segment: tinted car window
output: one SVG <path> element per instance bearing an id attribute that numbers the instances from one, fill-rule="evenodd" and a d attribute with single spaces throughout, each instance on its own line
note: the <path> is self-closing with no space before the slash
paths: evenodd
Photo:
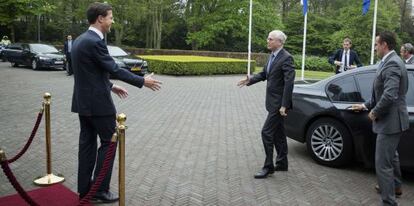
<path id="1" fill-rule="evenodd" d="M 362 98 L 361 101 L 365 102 L 369 100 L 370 99 L 372 95 L 372 91 L 373 81 L 375 77 L 376 73 L 372 72 L 370 73 L 365 73 L 356 75 L 355 77 L 357 81 L 358 86 L 359 86 L 361 98 Z"/>
<path id="2" fill-rule="evenodd" d="M 36 53 L 58 53 L 58 51 L 54 46 L 41 44 L 30 44 L 31 50 Z"/>
<path id="3" fill-rule="evenodd" d="M 347 76 L 349 77 L 342 78 L 338 80 L 336 80 L 328 84 L 327 89 L 327 94 L 329 98 L 333 101 L 338 102 L 361 102 L 360 94 L 357 89 L 356 86 L 353 76 Z"/>

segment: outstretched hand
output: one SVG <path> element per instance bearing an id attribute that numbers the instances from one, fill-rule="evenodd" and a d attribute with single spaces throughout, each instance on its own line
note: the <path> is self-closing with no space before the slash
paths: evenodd
<path id="1" fill-rule="evenodd" d="M 126 89 L 118 85 L 113 84 L 111 91 L 118 95 L 119 98 L 123 99 L 127 97 L 128 95 L 128 93 Z"/>
<path id="2" fill-rule="evenodd" d="M 155 79 L 153 79 L 153 77 L 154 73 L 151 73 L 151 74 L 144 77 L 144 86 L 154 91 L 156 91 L 160 89 L 161 87 L 162 82 Z"/>
<path id="3" fill-rule="evenodd" d="M 249 76 L 245 76 L 247 77 L 244 79 L 239 80 L 239 83 L 238 81 L 237 86 L 241 87 L 240 88 L 247 85 L 249 82 L 250 81 Z"/>

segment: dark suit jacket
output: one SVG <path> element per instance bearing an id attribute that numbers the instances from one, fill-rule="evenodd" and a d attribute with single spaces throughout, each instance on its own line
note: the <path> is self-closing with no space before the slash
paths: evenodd
<path id="1" fill-rule="evenodd" d="M 381 68 L 378 68 L 376 77 L 373 84 L 373 93 L 370 101 L 366 102 L 365 105 L 368 109 L 372 109 L 373 113 L 377 116 L 377 120 L 373 122 L 373 130 L 375 133 L 388 134 L 393 134 L 401 132 L 409 128 L 409 118 L 407 110 L 406 95 L 408 88 L 408 82 L 407 71 L 403 62 L 399 56 L 394 52 L 385 59 L 385 61 Z"/>
<path id="2" fill-rule="evenodd" d="M 142 77 L 135 75 L 124 69 L 119 68 L 111 56 L 109 56 L 106 44 L 94 31 L 88 30 L 77 38 L 73 43 L 71 55 L 72 59 L 72 64 L 74 75 L 74 87 L 72 103 L 72 112 L 79 113 L 79 115 L 88 116 L 98 116 L 113 115 L 117 113 L 112 99 L 111 92 L 112 84 L 109 80 L 109 74 L 111 74 L 118 79 L 126 82 L 130 84 L 141 88 L 144 84 L 144 80 Z"/>
<path id="3" fill-rule="evenodd" d="M 357 65 L 357 67 L 359 67 L 363 66 L 356 52 L 351 49 L 349 55 L 349 65 Z M 342 57 L 344 49 L 338 49 L 334 54 L 329 57 L 328 62 L 333 65 L 335 65 L 334 62 L 335 61 L 342 61 Z M 340 66 L 336 66 L 336 69 L 337 73 L 340 68 Z"/>
<path id="4" fill-rule="evenodd" d="M 267 65 L 264 66 L 262 71 L 250 78 L 250 80 L 247 86 L 257 83 L 257 82 L 267 80 L 266 95 L 266 110 L 269 112 L 278 112 L 279 108 L 282 106 L 286 107 L 287 109 L 292 108 L 292 95 L 294 83 L 295 76 L 294 63 L 292 55 L 282 48 L 272 63 L 269 74 L 267 74 Z"/>
<path id="5" fill-rule="evenodd" d="M 64 44 L 64 53 L 66 56 L 69 52 L 68 51 L 69 48 L 68 47 L 68 41 L 65 41 Z M 72 50 L 73 48 L 73 42 L 74 42 L 72 39 Z"/>

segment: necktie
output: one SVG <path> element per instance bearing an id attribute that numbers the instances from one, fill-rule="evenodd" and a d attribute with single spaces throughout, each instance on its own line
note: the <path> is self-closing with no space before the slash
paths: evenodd
<path id="1" fill-rule="evenodd" d="M 271 66 L 275 58 L 274 54 L 272 53 L 269 58 L 269 61 L 267 67 L 267 73 L 271 72 L 270 71 Z"/>
<path id="2" fill-rule="evenodd" d="M 348 52 L 349 51 L 345 51 L 344 66 L 344 71 L 347 71 L 348 67 L 348 54 L 347 56 Z"/>

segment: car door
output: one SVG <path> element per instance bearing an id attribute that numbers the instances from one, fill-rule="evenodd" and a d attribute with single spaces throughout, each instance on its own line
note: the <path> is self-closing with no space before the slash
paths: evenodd
<path id="1" fill-rule="evenodd" d="M 343 122 L 349 129 L 352 136 L 355 153 L 358 159 L 362 161 L 367 165 L 372 164 L 375 150 L 375 135 L 372 131 L 372 125 L 370 120 L 369 120 L 367 111 L 356 111 L 350 110 L 351 104 L 362 103 L 369 100 L 372 90 L 372 85 L 375 75 L 375 71 L 365 71 L 367 72 L 352 73 L 339 79 L 334 80 L 327 84 L 326 91 L 327 94 L 338 111 Z"/>
<path id="2" fill-rule="evenodd" d="M 22 50 L 21 59 L 22 62 L 20 63 L 26 65 L 31 65 L 31 55 L 32 57 L 31 53 L 30 48 L 28 44 L 22 44 L 23 52 Z"/>
<path id="3" fill-rule="evenodd" d="M 399 145 L 398 149 L 400 157 L 400 162 L 401 166 L 406 167 L 414 168 L 414 113 L 414 71 L 409 71 L 408 73 L 409 87 L 406 96 L 407 107 L 409 115 L 410 126 L 409 130 L 408 130 L 404 132 Z"/>

